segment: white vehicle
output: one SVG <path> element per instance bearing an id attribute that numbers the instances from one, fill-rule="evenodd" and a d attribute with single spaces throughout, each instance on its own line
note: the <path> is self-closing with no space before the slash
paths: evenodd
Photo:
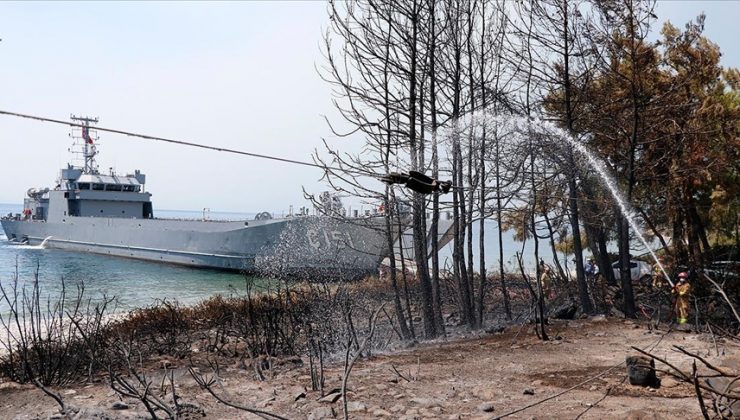
<path id="1" fill-rule="evenodd" d="M 630 270 L 631 278 L 632 282 L 639 282 L 646 281 L 650 278 L 652 274 L 652 270 L 651 266 L 647 263 L 642 261 L 636 260 L 630 260 Z M 620 279 L 620 262 L 618 261 L 612 264 L 613 272 L 615 279 Z"/>

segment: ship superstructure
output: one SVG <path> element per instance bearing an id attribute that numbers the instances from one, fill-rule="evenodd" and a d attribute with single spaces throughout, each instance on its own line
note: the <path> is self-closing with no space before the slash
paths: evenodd
<path id="1" fill-rule="evenodd" d="M 55 188 L 29 189 L 24 200 L 23 220 L 42 221 L 50 223 L 66 222 L 68 217 L 92 217 L 148 219 L 154 217 L 150 194 L 144 191 L 146 176 L 138 170 L 131 174 L 121 175 L 117 174 L 111 169 L 108 174 L 100 174 L 95 158 L 98 153 L 96 144 L 97 136 L 90 124 L 97 123 L 98 119 L 71 116 L 72 121 L 81 123 L 82 127 L 73 130 L 71 136 L 75 141 L 70 151 L 82 157 L 82 166 L 69 165 L 61 170 Z"/>

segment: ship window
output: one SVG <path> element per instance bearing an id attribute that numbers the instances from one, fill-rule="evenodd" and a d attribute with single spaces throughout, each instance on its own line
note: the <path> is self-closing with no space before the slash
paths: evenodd
<path id="1" fill-rule="evenodd" d="M 79 183 L 78 185 L 78 189 L 83 190 L 89 190 L 90 188 L 90 184 L 88 183 Z"/>
<path id="2" fill-rule="evenodd" d="M 134 189 L 135 192 L 139 192 L 140 190 L 140 186 L 135 186 Z"/>
<path id="3" fill-rule="evenodd" d="M 92 184 L 92 189 L 95 190 L 100 190 L 98 191 L 104 190 L 104 184 L 96 183 L 94 184 Z"/>
<path id="4" fill-rule="evenodd" d="M 132 185 L 124 185 L 123 187 L 123 191 L 130 192 L 131 192 L 135 191 L 135 187 Z"/>
<path id="5" fill-rule="evenodd" d="M 122 190 L 122 186 L 119 184 L 107 184 L 106 186 L 106 190 L 109 191 L 120 191 Z"/>

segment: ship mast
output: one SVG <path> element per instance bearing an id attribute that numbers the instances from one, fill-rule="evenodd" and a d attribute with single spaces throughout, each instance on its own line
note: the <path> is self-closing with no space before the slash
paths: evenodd
<path id="1" fill-rule="evenodd" d="M 81 124 L 82 125 L 79 137 L 73 128 L 71 136 L 76 140 L 81 140 L 82 151 L 81 151 L 84 160 L 83 173 L 90 174 L 98 174 L 98 169 L 94 159 L 97 152 L 95 143 L 98 139 L 96 130 L 91 129 L 91 122 L 93 125 L 98 123 L 98 118 L 86 117 L 71 115 L 70 119 Z"/>

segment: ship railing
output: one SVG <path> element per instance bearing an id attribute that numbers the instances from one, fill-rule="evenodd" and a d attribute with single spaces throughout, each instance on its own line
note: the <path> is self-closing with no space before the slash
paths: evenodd
<path id="1" fill-rule="evenodd" d="M 200 221 L 200 222 L 204 221 L 222 223 L 229 223 L 249 221 L 250 220 L 244 219 L 215 219 L 193 218 L 170 218 L 172 217 L 162 218 L 156 217 L 151 220 L 175 221 Z"/>

